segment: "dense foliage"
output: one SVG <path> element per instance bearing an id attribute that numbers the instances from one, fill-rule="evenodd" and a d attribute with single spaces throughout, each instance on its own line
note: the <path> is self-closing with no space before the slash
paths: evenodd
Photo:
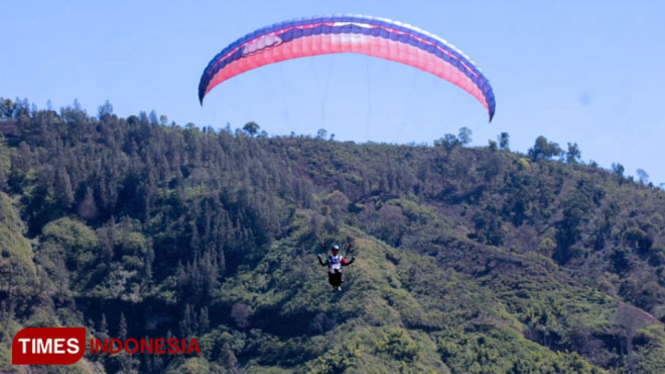
<path id="1" fill-rule="evenodd" d="M 581 163 L 578 145 L 569 145 L 567 152 L 540 136 L 526 156 L 509 151 L 509 134 L 503 133 L 487 147 L 468 148 L 470 129 L 436 140 L 433 146 L 339 142 L 320 136 L 268 137 L 254 122 L 237 131 L 180 127 L 153 113 L 118 119 L 107 102 L 93 118 L 76 104 L 58 111 L 32 109 L 27 101 L 0 101 L 0 254 L 0 372 L 284 373 L 291 372 L 326 373 L 665 373 L 665 191 L 625 177 L 619 164 L 610 171 Z M 74 367 L 11 367 L 11 337 L 26 326 L 86 326 L 91 337 L 196 337 L 202 349 L 201 356 L 89 355 Z M 345 271 L 344 291 L 332 293 L 316 260 L 320 240 L 354 245 L 358 260 Z"/>

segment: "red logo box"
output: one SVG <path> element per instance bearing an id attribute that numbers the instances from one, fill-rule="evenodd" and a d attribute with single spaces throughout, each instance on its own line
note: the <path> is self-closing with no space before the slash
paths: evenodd
<path id="1" fill-rule="evenodd" d="M 86 346 L 86 329 L 82 327 L 70 328 L 71 327 L 61 328 L 26 328 L 22 330 L 13 338 L 12 345 L 12 365 L 70 365 L 76 363 L 83 357 Z"/>

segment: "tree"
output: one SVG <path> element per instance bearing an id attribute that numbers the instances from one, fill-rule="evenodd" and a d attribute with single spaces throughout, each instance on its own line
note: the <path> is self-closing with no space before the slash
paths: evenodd
<path id="1" fill-rule="evenodd" d="M 539 136 L 536 140 L 534 146 L 528 150 L 528 154 L 534 162 L 542 159 L 550 159 L 555 156 L 559 155 L 563 152 L 557 143 L 550 142 L 543 136 Z"/>
<path id="2" fill-rule="evenodd" d="M 479 242 L 490 245 L 501 246 L 503 243 L 502 221 L 499 215 L 499 211 L 496 206 L 490 204 L 484 208 L 481 212 L 477 213 L 473 218 L 474 225 L 476 230 L 476 237 Z"/>
<path id="3" fill-rule="evenodd" d="M 236 323 L 236 325 L 244 330 L 250 325 L 248 320 L 252 313 L 251 309 L 245 304 L 241 302 L 233 304 L 230 315 L 231 319 Z"/>
<path id="4" fill-rule="evenodd" d="M 462 145 L 466 145 L 470 143 L 471 143 L 472 139 L 471 138 L 472 132 L 469 128 L 465 127 L 463 127 L 459 129 L 459 131 L 458 138 Z"/>
<path id="5" fill-rule="evenodd" d="M 120 316 L 118 332 L 119 336 L 120 339 L 124 340 L 127 338 L 128 330 L 127 322 L 123 312 L 121 310 Z"/>
<path id="6" fill-rule="evenodd" d="M 324 129 L 319 129 L 317 132 L 317 138 L 325 140 L 327 136 L 327 131 Z"/>
<path id="7" fill-rule="evenodd" d="M 229 373 L 238 373 L 238 360 L 233 351 L 229 343 L 225 342 L 222 347 L 219 357 L 220 363 L 226 368 Z"/>
<path id="8" fill-rule="evenodd" d="M 503 166 L 500 157 L 494 154 L 482 165 L 481 171 L 482 170 L 485 182 L 489 183 L 495 180 L 495 178 L 503 172 Z M 495 148 L 497 143 L 492 142 Z"/>
<path id="9" fill-rule="evenodd" d="M 69 209 L 75 201 L 74 191 L 73 191 L 70 177 L 64 167 L 60 167 L 56 173 L 55 190 L 55 196 L 58 200 L 62 208 Z"/>
<path id="10" fill-rule="evenodd" d="M 640 168 L 639 167 L 636 171 L 636 173 L 640 183 L 643 184 L 647 184 L 649 179 L 649 177 L 648 173 L 644 170 Z"/>
<path id="11" fill-rule="evenodd" d="M 636 358 L 634 356 L 634 348 L 633 340 L 638 331 L 642 329 L 646 326 L 655 322 L 639 308 L 623 303 L 619 303 L 616 314 L 616 321 L 619 331 L 626 343 L 627 358 L 626 358 L 628 370 L 627 372 L 633 372 L 632 367 L 636 362 Z"/>
<path id="12" fill-rule="evenodd" d="M 371 232 L 376 236 L 380 238 L 389 244 L 395 247 L 399 247 L 401 238 L 403 235 L 406 228 L 407 220 L 400 207 L 392 205 L 384 205 L 378 212 L 377 227 Z"/>
<path id="13" fill-rule="evenodd" d="M 108 100 L 106 100 L 104 105 L 99 106 L 98 111 L 98 119 L 101 120 L 104 118 L 113 114 L 113 107 Z"/>
<path id="14" fill-rule="evenodd" d="M 566 162 L 572 164 L 578 164 L 581 158 L 581 152 L 577 144 L 578 143 L 568 143 L 568 150 L 566 153 Z"/>
<path id="15" fill-rule="evenodd" d="M 96 333 L 97 337 L 101 338 L 102 339 L 107 339 L 110 337 L 108 329 L 108 326 L 105 313 L 102 313 L 100 324 L 99 328 Z"/>
<path id="16" fill-rule="evenodd" d="M 443 147 L 449 152 L 456 147 L 462 144 L 461 142 L 455 135 L 451 134 L 445 134 L 443 138 L 438 139 L 434 141 L 434 146 L 437 147 Z"/>
<path id="17" fill-rule="evenodd" d="M 503 150 L 509 150 L 509 135 L 507 132 L 503 132 L 499 135 L 498 139 L 499 143 L 499 148 Z"/>
<path id="18" fill-rule="evenodd" d="M 324 198 L 323 202 L 329 209 L 330 214 L 336 226 L 339 226 L 342 222 L 344 215 L 348 210 L 349 203 L 349 199 L 342 191 L 336 190 Z"/>
<path id="19" fill-rule="evenodd" d="M 497 143 L 496 141 L 490 140 L 489 141 L 489 147 L 492 152 L 496 152 L 498 148 Z"/>
<path id="20" fill-rule="evenodd" d="M 79 202 L 78 207 L 78 213 L 82 218 L 87 219 L 92 219 L 96 216 L 98 211 L 92 191 L 90 187 L 86 187 L 86 191 L 83 199 Z"/>
<path id="21" fill-rule="evenodd" d="M 149 114 L 148 119 L 149 117 L 149 123 L 152 125 L 158 125 L 159 123 L 159 119 L 155 111 L 153 109 Z"/>
<path id="22" fill-rule="evenodd" d="M 0 118 L 12 118 L 16 107 L 16 104 L 15 104 L 9 99 L 0 98 Z"/>
<path id="23" fill-rule="evenodd" d="M 611 168 L 612 173 L 613 173 L 619 176 L 623 177 L 624 172 L 625 170 L 624 166 L 619 163 L 612 163 Z"/>
<path id="24" fill-rule="evenodd" d="M 252 137 L 253 137 L 259 132 L 260 126 L 255 122 L 254 121 L 250 121 L 243 126 L 243 131 Z"/>

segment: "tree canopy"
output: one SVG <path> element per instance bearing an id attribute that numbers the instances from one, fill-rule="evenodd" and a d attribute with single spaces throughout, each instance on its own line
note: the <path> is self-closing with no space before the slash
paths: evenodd
<path id="1" fill-rule="evenodd" d="M 271 372 L 293 372 L 592 373 L 658 373 L 665 364 L 665 218 L 665 191 L 624 177 L 620 163 L 607 170 L 582 162 L 578 146 L 569 144 L 567 154 L 541 135 L 527 155 L 508 151 L 508 133 L 502 133 L 494 147 L 470 147 L 463 132 L 434 141 L 434 146 L 341 142 L 319 136 L 258 136 L 258 124 L 234 131 L 169 124 L 154 112 L 119 118 L 107 102 L 93 118 L 76 105 L 60 109 L 34 110 L 26 100 L 2 101 L 0 164 L 0 372 L 22 372 L 9 363 L 9 345 L 17 330 L 27 326 L 85 326 L 95 337 L 195 337 L 200 341 L 202 356 L 90 356 L 67 372 Z M 345 292 L 331 294 L 316 259 L 320 241 L 345 243 L 353 239 L 358 260 L 346 270 Z"/>

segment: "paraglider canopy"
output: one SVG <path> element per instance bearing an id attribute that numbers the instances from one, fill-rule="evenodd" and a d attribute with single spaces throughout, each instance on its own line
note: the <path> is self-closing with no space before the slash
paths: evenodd
<path id="1" fill-rule="evenodd" d="M 255 31 L 233 42 L 212 59 L 204 71 L 199 84 L 199 99 L 202 104 L 205 95 L 219 84 L 237 75 L 265 65 L 295 58 L 336 53 L 357 53 L 402 63 L 429 72 L 458 86 L 474 96 L 488 111 L 490 123 L 494 115 L 496 105 L 493 90 L 488 80 L 471 60 L 454 46 L 437 36 L 412 26 L 387 19 L 357 15 L 341 15 L 298 19 L 275 24 Z"/>

